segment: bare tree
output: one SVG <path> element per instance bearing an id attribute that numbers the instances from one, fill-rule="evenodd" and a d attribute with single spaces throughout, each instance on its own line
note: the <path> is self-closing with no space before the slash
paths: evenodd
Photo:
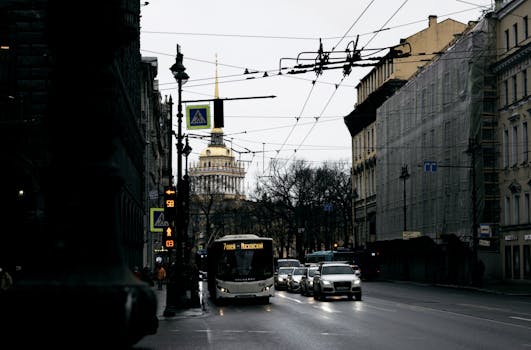
<path id="1" fill-rule="evenodd" d="M 285 257 L 284 252 L 288 250 L 290 243 L 295 242 L 296 257 L 302 258 L 305 252 L 319 250 L 323 243 L 326 249 L 331 249 L 334 243 L 341 243 L 344 247 L 348 245 L 352 225 L 351 208 L 350 171 L 343 165 L 331 165 L 325 164 L 317 168 L 312 167 L 302 160 L 296 160 L 287 167 L 283 167 L 277 161 L 271 164 L 271 176 L 260 178 L 254 193 L 254 198 L 261 205 L 264 212 L 269 218 L 268 222 L 279 248 L 279 257 Z"/>

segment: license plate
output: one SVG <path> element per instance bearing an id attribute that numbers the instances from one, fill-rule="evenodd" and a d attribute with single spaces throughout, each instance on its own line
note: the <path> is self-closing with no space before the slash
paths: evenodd
<path id="1" fill-rule="evenodd" d="M 337 287 L 336 289 L 339 291 L 345 291 L 349 290 L 349 287 Z"/>

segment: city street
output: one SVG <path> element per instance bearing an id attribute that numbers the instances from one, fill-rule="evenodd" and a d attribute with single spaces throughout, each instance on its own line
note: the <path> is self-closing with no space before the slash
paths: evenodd
<path id="1" fill-rule="evenodd" d="M 516 296 L 492 294 L 469 290 L 390 282 L 365 282 L 363 301 L 349 301 L 345 298 L 335 297 L 322 301 L 279 290 L 268 306 L 245 302 L 216 306 L 206 299 L 204 308 L 187 310 L 173 318 L 161 318 L 158 333 L 141 340 L 133 349 L 391 349 L 503 349 L 526 349 L 531 347 L 531 298 L 527 296 Z M 164 299 L 158 309 L 163 310 Z"/>

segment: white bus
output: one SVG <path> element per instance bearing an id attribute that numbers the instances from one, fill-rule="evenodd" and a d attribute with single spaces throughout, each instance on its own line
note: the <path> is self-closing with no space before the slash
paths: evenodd
<path id="1" fill-rule="evenodd" d="M 210 296 L 214 301 L 237 298 L 254 298 L 265 303 L 269 303 L 269 298 L 274 296 L 274 272 L 273 239 L 250 234 L 245 235 L 227 235 L 214 241 L 208 248 L 208 288 Z"/>

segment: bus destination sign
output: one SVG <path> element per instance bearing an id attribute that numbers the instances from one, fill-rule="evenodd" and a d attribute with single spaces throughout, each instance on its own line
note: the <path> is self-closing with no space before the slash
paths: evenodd
<path id="1" fill-rule="evenodd" d="M 264 245 L 263 242 L 259 242 L 251 243 L 239 242 L 241 243 L 223 243 L 223 250 L 227 251 L 234 250 L 253 250 L 264 249 Z"/>

